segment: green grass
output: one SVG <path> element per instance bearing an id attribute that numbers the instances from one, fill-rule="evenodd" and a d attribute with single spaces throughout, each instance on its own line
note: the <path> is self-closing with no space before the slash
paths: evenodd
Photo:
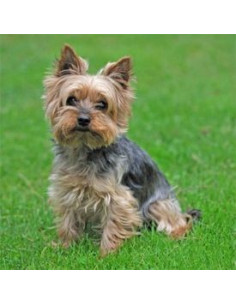
<path id="1" fill-rule="evenodd" d="M 236 44 L 236 36 L 228 35 L 164 35 L 117 36 L 113 35 L 75 36 L 24 36 L 1 36 L 1 159 L 1 269 L 234 269 L 234 240 L 233 236 L 236 196 L 236 158 L 235 147 L 236 125 L 235 80 L 236 62 L 235 58 Z M 138 81 L 134 83 L 137 99 L 133 106 L 133 116 L 130 124 L 129 137 L 150 153 L 172 184 L 177 187 L 177 194 L 183 208 L 196 207 L 203 211 L 203 219 L 185 239 L 175 242 L 159 232 L 143 230 L 142 236 L 128 240 L 118 252 L 103 259 L 98 258 L 98 246 L 87 236 L 79 243 L 66 250 L 59 247 L 52 247 L 51 241 L 57 239 L 51 208 L 47 203 L 46 193 L 52 158 L 49 129 L 44 117 L 41 97 L 43 93 L 42 80 L 46 71 L 57 56 L 64 43 L 69 43 L 84 57 L 89 59 L 92 73 L 97 71 L 108 61 L 113 61 L 125 55 L 132 55 L 134 63 L 134 71 Z"/>

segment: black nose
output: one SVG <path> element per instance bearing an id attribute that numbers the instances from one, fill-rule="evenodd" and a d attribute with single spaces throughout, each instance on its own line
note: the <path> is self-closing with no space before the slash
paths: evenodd
<path id="1" fill-rule="evenodd" d="M 90 122 L 90 117 L 87 115 L 83 115 L 85 114 L 81 115 L 80 115 L 78 119 L 78 124 L 81 126 L 88 126 Z"/>

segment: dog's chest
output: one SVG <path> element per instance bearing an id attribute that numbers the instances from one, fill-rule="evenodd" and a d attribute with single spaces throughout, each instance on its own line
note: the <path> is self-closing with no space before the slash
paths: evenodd
<path id="1" fill-rule="evenodd" d="M 110 166 L 105 165 L 97 160 L 97 162 L 93 159 L 82 157 L 76 159 L 65 158 L 60 156 L 55 158 L 53 172 L 50 179 L 51 181 L 51 186 L 49 190 L 49 194 L 54 204 L 58 204 L 66 206 L 66 207 L 76 209 L 81 214 L 86 215 L 87 218 L 91 218 L 100 214 L 105 215 L 108 208 L 117 183 L 118 183 L 116 169 Z"/>

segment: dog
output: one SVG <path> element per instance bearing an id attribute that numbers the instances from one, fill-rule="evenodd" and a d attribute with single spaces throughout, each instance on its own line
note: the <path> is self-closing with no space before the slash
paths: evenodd
<path id="1" fill-rule="evenodd" d="M 130 57 L 124 57 L 116 62 L 109 63 L 95 75 L 87 75 L 88 63 L 78 55 L 68 44 L 62 50 L 60 59 L 56 61 L 54 71 L 44 79 L 45 92 L 44 96 L 46 116 L 50 121 L 53 138 L 54 161 L 52 173 L 50 177 L 49 200 L 57 217 L 57 227 L 59 236 L 64 246 L 68 247 L 72 242 L 79 240 L 88 224 L 100 234 L 100 254 L 104 256 L 118 249 L 125 240 L 139 233 L 142 226 L 152 224 L 156 226 L 157 231 L 163 231 L 174 238 L 178 238 L 185 235 L 190 229 L 194 220 L 200 218 L 200 211 L 194 209 L 182 214 L 180 206 L 172 188 L 163 174 L 147 153 L 126 137 L 128 122 L 131 112 L 131 105 L 134 99 L 134 93 L 130 83 L 132 79 L 132 63 Z"/>

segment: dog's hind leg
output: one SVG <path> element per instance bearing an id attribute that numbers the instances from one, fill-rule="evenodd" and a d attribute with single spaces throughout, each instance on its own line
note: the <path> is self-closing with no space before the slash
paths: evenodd
<path id="1" fill-rule="evenodd" d="M 197 210 L 192 210 L 186 213 L 181 213 L 178 202 L 175 198 L 169 198 L 171 199 L 159 200 L 152 203 L 146 208 L 145 215 L 145 219 L 149 222 L 155 222 L 158 231 L 163 231 L 174 238 L 179 238 L 183 236 L 190 230 L 192 226 L 193 220 L 200 217 L 200 212 Z"/>

